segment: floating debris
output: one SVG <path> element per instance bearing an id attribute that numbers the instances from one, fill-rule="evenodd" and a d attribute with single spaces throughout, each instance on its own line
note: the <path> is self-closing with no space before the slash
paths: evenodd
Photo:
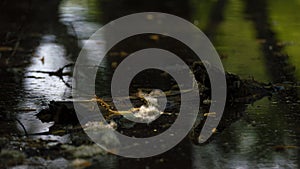
<path id="1" fill-rule="evenodd" d="M 212 130 L 212 133 L 216 133 L 217 131 L 216 127 L 215 129 L 214 127 Z"/>
<path id="2" fill-rule="evenodd" d="M 161 106 L 166 104 L 166 100 L 165 95 L 161 90 L 153 90 L 148 94 L 144 93 L 141 91 L 138 92 L 138 96 L 145 100 L 146 104 L 147 105 L 142 105 L 141 107 L 132 109 L 132 114 L 126 114 L 123 116 L 132 116 L 138 120 L 139 121 L 145 123 L 150 123 L 159 117 L 159 116 L 164 113 L 160 110 L 163 107 Z"/>
<path id="3" fill-rule="evenodd" d="M 45 62 L 45 57 L 43 56 L 40 60 L 42 63 L 43 65 Z"/>
<path id="4" fill-rule="evenodd" d="M 103 147 L 100 147 L 105 149 L 108 151 L 113 151 L 117 150 L 120 145 L 120 142 L 118 138 L 115 133 L 115 128 L 116 130 L 117 124 L 113 121 L 112 120 L 109 124 L 105 124 L 102 122 L 89 122 L 85 125 L 83 127 L 84 131 L 96 142 Z M 103 151 L 105 150 L 100 149 Z"/>
<path id="5" fill-rule="evenodd" d="M 159 35 L 151 35 L 150 34 L 149 39 L 156 41 L 160 40 L 160 39 Z"/>
<path id="6" fill-rule="evenodd" d="M 208 99 L 205 99 L 203 102 L 203 104 L 208 105 L 212 103 L 212 100 Z"/>
<path id="7" fill-rule="evenodd" d="M 121 51 L 120 54 L 121 58 L 122 57 L 128 56 L 128 53 L 124 51 Z"/>
<path id="8" fill-rule="evenodd" d="M 83 169 L 92 165 L 92 163 L 90 161 L 82 159 L 76 159 L 72 161 L 70 165 L 71 165 L 71 167 L 78 169 Z"/>
<path id="9" fill-rule="evenodd" d="M 138 111 L 133 112 L 133 116 L 138 119 L 146 123 L 150 123 L 156 119 L 159 115 L 163 114 L 163 113 L 159 111 L 157 107 L 153 106 L 143 106 L 145 105 L 141 106 L 138 110 Z"/>
<path id="10" fill-rule="evenodd" d="M 88 158 L 93 157 L 97 155 L 102 155 L 106 154 L 106 151 L 101 148 L 96 144 L 91 144 L 93 145 L 82 145 L 78 147 L 70 145 L 62 145 L 61 147 L 66 150 L 66 152 L 70 154 L 72 157 L 73 158 Z"/>
<path id="11" fill-rule="evenodd" d="M 215 117 L 216 117 L 216 112 L 210 112 L 208 113 L 204 113 L 204 116 Z"/>
<path id="12" fill-rule="evenodd" d="M 104 124 L 103 122 L 89 122 L 84 125 L 84 129 L 88 129 L 86 130 L 93 129 L 116 129 L 117 125 L 114 121 L 112 121 L 108 124 Z"/>
<path id="13" fill-rule="evenodd" d="M 116 62 L 112 62 L 111 64 L 111 68 L 114 69 L 116 69 L 118 65 L 118 63 Z"/>
<path id="14" fill-rule="evenodd" d="M 17 109 L 13 109 L 18 112 L 30 112 L 35 111 L 38 109 L 27 107 L 23 108 L 19 108 Z"/>
<path id="15" fill-rule="evenodd" d="M 107 55 L 111 56 L 115 56 L 113 57 L 117 56 L 124 57 L 129 55 L 127 52 L 123 51 L 119 52 L 108 52 L 110 53 Z"/>
<path id="16" fill-rule="evenodd" d="M 14 49 L 12 47 L 4 46 L 0 46 L 0 50 L 1 52 L 8 51 L 12 51 Z"/>
<path id="17" fill-rule="evenodd" d="M 289 149 L 299 149 L 299 147 L 298 146 L 290 145 L 279 145 L 271 147 L 276 151 L 283 151 Z"/>

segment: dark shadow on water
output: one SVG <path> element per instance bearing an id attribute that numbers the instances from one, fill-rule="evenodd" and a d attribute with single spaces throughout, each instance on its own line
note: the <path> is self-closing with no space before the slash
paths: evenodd
<path id="1" fill-rule="evenodd" d="M 257 34 L 256 38 L 264 41 L 261 48 L 264 53 L 265 59 L 265 64 L 268 68 L 269 74 L 272 75 L 272 81 L 275 83 L 283 82 L 285 81 L 296 82 L 294 75 L 295 67 L 288 62 L 288 55 L 283 51 L 284 47 L 277 38 L 276 33 L 272 29 L 270 22 L 270 18 L 268 15 L 268 1 L 264 0 L 260 0 L 254 1 L 250 0 L 246 0 L 246 5 L 245 14 L 254 24 L 255 29 Z"/>

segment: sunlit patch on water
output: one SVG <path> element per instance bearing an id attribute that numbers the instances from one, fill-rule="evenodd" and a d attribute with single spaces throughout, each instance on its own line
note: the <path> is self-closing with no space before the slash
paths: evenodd
<path id="1" fill-rule="evenodd" d="M 41 37 L 40 45 L 35 50 L 31 59 L 31 64 L 26 68 L 23 83 L 23 87 L 25 94 L 20 103 L 15 107 L 16 109 L 21 108 L 31 109 L 37 111 L 27 111 L 23 113 L 20 111 L 17 117 L 24 126 L 29 134 L 47 132 L 53 123 L 43 123 L 38 119 L 35 116 L 38 110 L 47 105 L 48 102 L 52 100 L 65 100 L 70 98 L 71 94 L 71 89 L 67 87 L 66 83 L 71 84 L 71 80 L 70 77 L 66 76 L 62 79 L 56 76 L 50 76 L 46 73 L 39 73 L 33 71 L 46 71 L 53 72 L 66 65 L 73 62 L 67 54 L 65 47 L 59 43 L 60 39 L 55 35 L 47 34 Z M 61 4 L 60 11 L 60 21 L 68 27 L 69 34 L 77 37 L 79 41 L 78 43 L 82 45 L 100 26 L 95 20 L 95 16 L 89 12 L 90 10 L 87 2 L 66 1 Z M 52 140 L 58 138 L 55 136 L 40 135 L 36 137 Z M 22 134 L 24 130 L 19 124 L 15 124 Z"/>
<path id="2" fill-rule="evenodd" d="M 97 12 L 93 13 L 91 12 L 92 10 L 89 5 L 90 2 L 85 1 L 87 0 L 79 1 L 73 1 L 68 0 L 63 2 L 60 9 L 61 22 L 69 26 L 69 32 L 70 34 L 74 34 L 81 40 L 88 39 L 93 33 L 99 29 L 101 25 L 99 23 L 95 22 L 99 16 L 96 16 Z"/>
<path id="3" fill-rule="evenodd" d="M 35 53 L 35 57 L 32 58 L 32 63 L 27 69 L 26 76 L 32 78 L 25 78 L 24 84 L 24 88 L 29 91 L 30 91 L 32 95 L 40 96 L 44 97 L 49 100 L 55 100 L 63 98 L 64 94 L 66 91 L 66 86 L 62 80 L 59 77 L 51 76 L 45 73 L 41 73 L 31 72 L 29 71 L 55 71 L 71 62 L 65 58 L 65 51 L 63 47 L 59 45 L 52 42 L 48 42 L 50 43 L 45 43 L 40 45 Z M 68 81 L 68 77 L 67 76 L 65 80 Z"/>
<path id="4" fill-rule="evenodd" d="M 38 119 L 35 116 L 38 110 L 47 105 L 48 102 L 52 100 L 66 100 L 70 98 L 71 94 L 71 89 L 67 87 L 66 83 L 71 84 L 71 77 L 65 76 L 63 80 L 56 76 L 50 76 L 46 73 L 39 73 L 33 71 L 46 71 L 53 72 L 66 65 L 73 62 L 67 54 L 65 47 L 58 42 L 59 40 L 55 35 L 47 34 L 41 38 L 40 45 L 35 50 L 31 59 L 31 64 L 26 69 L 23 82 L 23 87 L 25 91 L 25 95 L 16 107 L 16 109 L 21 108 L 31 109 L 36 111 L 19 112 L 17 117 L 24 126 L 28 134 L 47 132 L 53 123 L 43 123 Z M 100 26 L 88 11 L 90 10 L 86 2 L 66 1 L 62 3 L 60 10 L 60 21 L 68 27 L 69 34 L 77 37 L 79 41 L 79 45 L 84 43 Z M 36 137 L 48 140 L 66 140 L 59 136 L 47 135 L 37 135 L 31 137 Z M 20 132 L 25 134 L 23 129 L 20 124 L 15 123 Z"/>
<path id="5" fill-rule="evenodd" d="M 55 100 L 59 100 L 69 97 L 70 90 L 59 77 L 51 76 L 47 73 L 43 73 L 31 72 L 34 71 L 55 71 L 67 64 L 71 62 L 65 58 L 65 49 L 61 46 L 55 43 L 55 35 L 47 35 L 43 37 L 42 43 L 36 50 L 33 58 L 32 56 L 31 65 L 25 69 L 25 78 L 23 81 L 23 87 L 26 93 L 26 94 L 22 101 L 17 107 L 23 107 L 37 110 L 46 105 L 48 101 Z M 36 111 L 30 112 L 19 113 L 17 117 L 24 126 L 28 134 L 47 132 L 49 128 L 54 123 L 43 123 L 35 117 Z M 54 139 L 55 136 L 40 136 L 40 138 Z M 65 79 L 68 83 L 70 77 L 65 77 Z M 24 129 L 18 126 L 18 127 L 22 133 Z"/>

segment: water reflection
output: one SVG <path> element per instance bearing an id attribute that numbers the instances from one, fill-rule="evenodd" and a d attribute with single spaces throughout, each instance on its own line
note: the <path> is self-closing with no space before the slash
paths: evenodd
<path id="1" fill-rule="evenodd" d="M 243 0 L 211 1 L 196 0 L 186 1 L 149 1 L 145 2 L 139 1 L 121 1 L 67 0 L 62 2 L 58 14 L 40 14 L 48 17 L 47 22 L 35 15 L 26 27 L 30 27 L 22 34 L 27 34 L 23 40 L 29 43 L 20 45 L 24 48 L 28 46 L 35 49 L 29 57 L 29 64 L 19 71 L 26 72 L 23 79 L 15 71 L 0 73 L 1 77 L 0 82 L 0 104 L 1 108 L 11 111 L 24 108 L 35 109 L 45 105 L 50 100 L 68 99 L 71 90 L 57 77 L 41 73 L 28 72 L 34 70 L 54 71 L 70 62 L 74 62 L 80 49 L 89 36 L 103 24 L 121 16 L 131 13 L 145 11 L 160 11 L 174 14 L 189 20 L 207 32 L 220 54 L 226 70 L 238 74 L 244 78 L 251 76 L 260 81 L 268 82 L 276 78 L 277 74 L 271 71 L 262 48 L 265 39 L 258 39 L 254 21 L 247 18 L 255 13 L 244 12 L 250 4 Z M 234 122 L 208 144 L 196 146 L 185 140 L 174 149 L 157 157 L 144 159 L 132 159 L 120 158 L 102 162 L 111 168 L 159 168 L 164 167 L 183 168 L 299 168 L 298 148 L 283 149 L 279 146 L 300 146 L 299 138 L 300 130 L 299 102 L 297 96 L 287 102 L 278 95 L 269 100 L 266 98 L 248 107 L 246 111 L 247 115 Z M 297 0 L 291 0 L 287 2 L 276 0 L 267 2 L 268 7 L 265 12 L 269 15 L 270 22 L 279 40 L 288 45 L 284 49 L 289 55 L 289 64 L 299 67 L 299 52 L 298 43 L 300 39 L 299 32 L 299 16 L 295 14 L 300 6 Z M 21 111 L 17 116 L 25 126 L 29 133 L 45 132 L 52 123 L 42 123 L 34 116 L 36 112 Z M 110 60 L 106 60 L 100 69 L 108 74 L 112 72 Z M 214 20 L 214 11 L 220 9 L 221 18 Z M 7 30 L 7 23 L 1 20 L 1 29 Z M 100 84 L 107 81 L 108 77 L 101 75 Z M 296 68 L 296 82 L 300 77 L 300 71 Z M 66 82 L 70 82 L 70 77 L 65 77 Z M 103 85 L 101 89 L 107 89 L 108 86 Z M 2 65 L 5 56 L 0 58 Z M 23 132 L 18 123 L 16 126 Z M 45 139 L 59 139 L 50 137 Z M 222 8 L 217 7 L 221 4 Z"/>
<path id="2" fill-rule="evenodd" d="M 243 78 L 248 78 L 252 76 L 259 81 L 265 82 L 269 82 L 270 78 L 267 72 L 265 65 L 262 51 L 260 49 L 260 45 L 258 40 L 256 39 L 255 34 L 256 33 L 251 22 L 246 19 L 244 14 L 245 4 L 243 1 L 234 1 L 232 0 L 227 2 L 224 8 L 224 17 L 223 21 L 220 20 L 221 23 L 217 24 L 214 28 L 215 32 L 209 31 L 209 33 L 215 35 L 211 39 L 221 57 L 225 70 L 230 72 L 237 73 Z M 207 25 L 203 28 L 207 29 Z M 210 21 L 209 23 L 214 21 Z"/>
<path id="3" fill-rule="evenodd" d="M 101 13 L 99 9 L 98 8 L 98 1 L 92 0 L 83 0 L 79 1 L 73 0 L 65 0 L 61 2 L 60 11 L 60 21 L 68 26 L 68 33 L 78 36 L 76 37 L 81 41 L 77 42 L 82 45 L 82 41 L 86 40 L 97 30 L 101 27 L 101 23 L 100 21 L 101 17 Z"/>
<path id="4" fill-rule="evenodd" d="M 299 1 L 295 0 L 291 0 L 283 2 L 284 1 L 275 0 L 273 1 L 267 1 L 268 5 L 268 10 L 270 14 L 271 25 L 279 39 L 281 40 L 280 43 L 285 46 L 285 51 L 289 56 L 289 60 L 290 64 L 296 66 L 300 65 L 299 52 L 300 54 L 299 48 L 300 34 L 299 30 L 300 24 L 299 22 L 300 16 L 296 14 L 298 9 L 299 9 L 300 5 Z M 295 73 L 298 79 L 300 78 L 300 72 L 297 68 Z"/>
<path id="5" fill-rule="evenodd" d="M 42 71 L 54 71 L 68 63 L 73 62 L 72 58 L 76 58 L 79 50 L 77 42 L 77 37 L 68 33 L 68 26 L 58 21 L 58 8 L 57 1 L 42 4 L 49 8 L 41 10 L 37 3 L 29 8 L 30 4 L 23 2 L 17 5 L 12 2 L 6 4 L 7 8 L 0 11 L 4 14 L 0 16 L 10 16 L 12 20 L 5 19 L 1 20 L 1 36 L 4 32 L 4 41 L 2 41 L 4 45 L 15 45 L 17 50 L 12 52 L 4 51 L 1 60 L 1 66 L 4 66 L 5 71 L 1 70 L 2 79 L 1 88 L 1 106 L 6 109 L 11 108 L 10 112 L 17 112 L 16 116 L 24 126 L 29 134 L 36 133 L 45 132 L 52 123 L 43 123 L 34 116 L 40 108 L 46 105 L 47 101 L 68 98 L 70 95 L 69 90 L 59 77 L 51 76 L 47 74 L 30 72 L 35 70 Z M 20 129 L 20 133 L 24 135 L 24 130 L 17 122 L 15 127 Z M 9 75 L 6 71 L 10 71 L 13 76 Z M 66 77 L 65 81 L 69 81 L 70 77 Z M 11 104 L 13 106 L 9 106 L 6 102 Z M 21 63 L 16 66 L 15 63 Z"/>
<path id="6" fill-rule="evenodd" d="M 193 151 L 195 155 L 200 156 L 200 158 L 195 158 L 194 165 L 197 167 L 203 165 L 215 168 L 241 168 L 251 168 L 255 167 L 272 168 L 297 168 L 298 158 L 298 152 L 297 148 L 280 151 L 275 150 L 277 145 L 297 145 L 297 136 L 296 136 L 293 128 L 298 126 L 297 122 L 288 120 L 290 115 L 287 115 L 286 112 L 291 112 L 291 108 L 285 105 L 284 107 L 277 104 L 274 104 L 276 99 L 271 101 L 266 98 L 248 107 L 247 112 L 252 122 L 251 124 L 244 120 L 237 121 L 222 133 L 220 135 L 216 140 L 208 145 L 194 148 Z"/>
<path id="7" fill-rule="evenodd" d="M 40 36 L 39 44 L 36 48 L 31 59 L 30 64 L 25 70 L 25 78 L 23 82 L 23 90 L 27 92 L 23 100 L 19 103 L 17 107 L 27 107 L 38 110 L 44 106 L 51 100 L 68 100 L 71 96 L 71 89 L 67 87 L 65 83 L 71 84 L 71 77 L 67 76 L 63 77 L 64 79 L 54 76 L 49 76 L 49 74 L 37 72 L 33 71 L 55 71 L 64 66 L 75 61 L 80 49 L 84 43 L 101 25 L 97 22 L 97 12 L 92 13 L 90 7 L 94 5 L 91 1 L 63 1 L 58 11 L 60 17 L 52 21 L 46 23 L 42 30 L 36 30 L 37 32 L 42 33 Z M 24 113 L 21 113 L 17 116 L 24 126 L 29 134 L 46 132 L 53 123 L 43 123 L 35 117 L 36 112 L 28 112 Z M 51 136 L 37 136 L 40 138 L 54 140 L 66 141 L 69 140 L 63 137 L 49 135 Z M 23 132 L 22 128 L 19 126 L 17 127 Z"/>
<path id="8" fill-rule="evenodd" d="M 199 157 L 194 159 L 194 163 L 195 168 L 257 168 L 298 168 L 298 149 L 299 143 L 296 128 L 299 128 L 299 118 L 297 108 L 299 105 L 295 103 L 298 97 L 296 96 L 288 103 L 279 96 L 274 96 L 270 101 L 266 98 L 251 105 L 246 110 L 247 116 L 234 123 L 222 133 L 218 138 L 208 145 L 193 148 L 193 155 Z M 226 70 L 236 73 L 245 78 L 250 75 L 259 80 L 267 82 L 279 79 L 280 75 L 273 70 L 278 69 L 282 72 L 291 73 L 285 68 L 285 64 L 276 64 L 270 67 L 264 50 L 262 49 L 265 39 L 258 39 L 255 37 L 268 36 L 261 31 L 257 29 L 261 24 L 264 25 L 264 22 L 256 22 L 257 18 L 252 20 L 248 20 L 249 6 L 252 10 L 252 17 L 260 17 L 260 13 L 268 15 L 268 11 L 263 11 L 265 8 L 253 1 L 249 2 L 232 0 L 227 2 L 224 19 L 215 30 L 213 41 L 222 57 L 222 61 Z M 285 3 L 277 1 L 268 1 L 270 5 L 271 16 L 275 19 L 281 19 L 281 23 L 288 23 L 300 29 L 295 22 L 289 22 L 298 17 L 291 14 L 287 17 L 283 16 L 289 13 L 282 14 L 282 8 Z M 281 38 L 286 35 L 288 29 L 280 29 L 279 36 Z M 282 150 L 281 147 L 287 145 L 293 145 L 294 148 Z M 287 34 L 297 34 L 298 30 L 292 30 Z M 288 57 L 291 59 L 295 58 L 299 53 L 294 51 L 294 56 Z M 263 27 L 264 31 L 274 27 Z M 279 26 L 275 24 L 277 30 L 284 25 Z M 248 11 L 245 16 L 244 10 L 248 8 Z M 253 21 L 256 25 L 256 30 L 253 26 Z M 287 51 L 294 46 L 288 46 Z M 289 62 L 293 64 L 299 66 L 294 62 Z M 296 37 L 292 38 L 297 42 Z M 276 3 L 277 7 L 272 7 Z M 270 22 L 266 19 L 265 23 Z M 285 8 L 290 9 L 287 5 Z"/>

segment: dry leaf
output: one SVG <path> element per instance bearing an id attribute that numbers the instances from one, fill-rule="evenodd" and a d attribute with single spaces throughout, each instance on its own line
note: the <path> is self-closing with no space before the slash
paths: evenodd
<path id="1" fill-rule="evenodd" d="M 121 53 L 120 51 L 120 56 L 123 57 L 128 56 L 128 53 L 123 51 Z"/>
<path id="2" fill-rule="evenodd" d="M 0 52 L 11 51 L 14 49 L 11 47 L 4 46 L 0 46 Z"/>
<path id="3" fill-rule="evenodd" d="M 42 64 L 44 64 L 45 58 L 43 57 L 39 60 L 41 60 Z"/>
<path id="4" fill-rule="evenodd" d="M 205 113 L 204 116 L 215 117 L 216 117 L 216 112 L 208 112 L 210 113 Z"/>
<path id="5" fill-rule="evenodd" d="M 117 62 L 112 62 L 111 64 L 111 68 L 113 68 L 113 69 L 117 68 L 118 64 Z"/>
<path id="6" fill-rule="evenodd" d="M 150 35 L 149 38 L 155 41 L 158 41 L 160 39 L 159 35 Z"/>
<path id="7" fill-rule="evenodd" d="M 91 162 L 88 161 L 83 159 L 76 159 L 72 161 L 71 166 L 78 169 L 81 169 L 91 166 Z"/>

